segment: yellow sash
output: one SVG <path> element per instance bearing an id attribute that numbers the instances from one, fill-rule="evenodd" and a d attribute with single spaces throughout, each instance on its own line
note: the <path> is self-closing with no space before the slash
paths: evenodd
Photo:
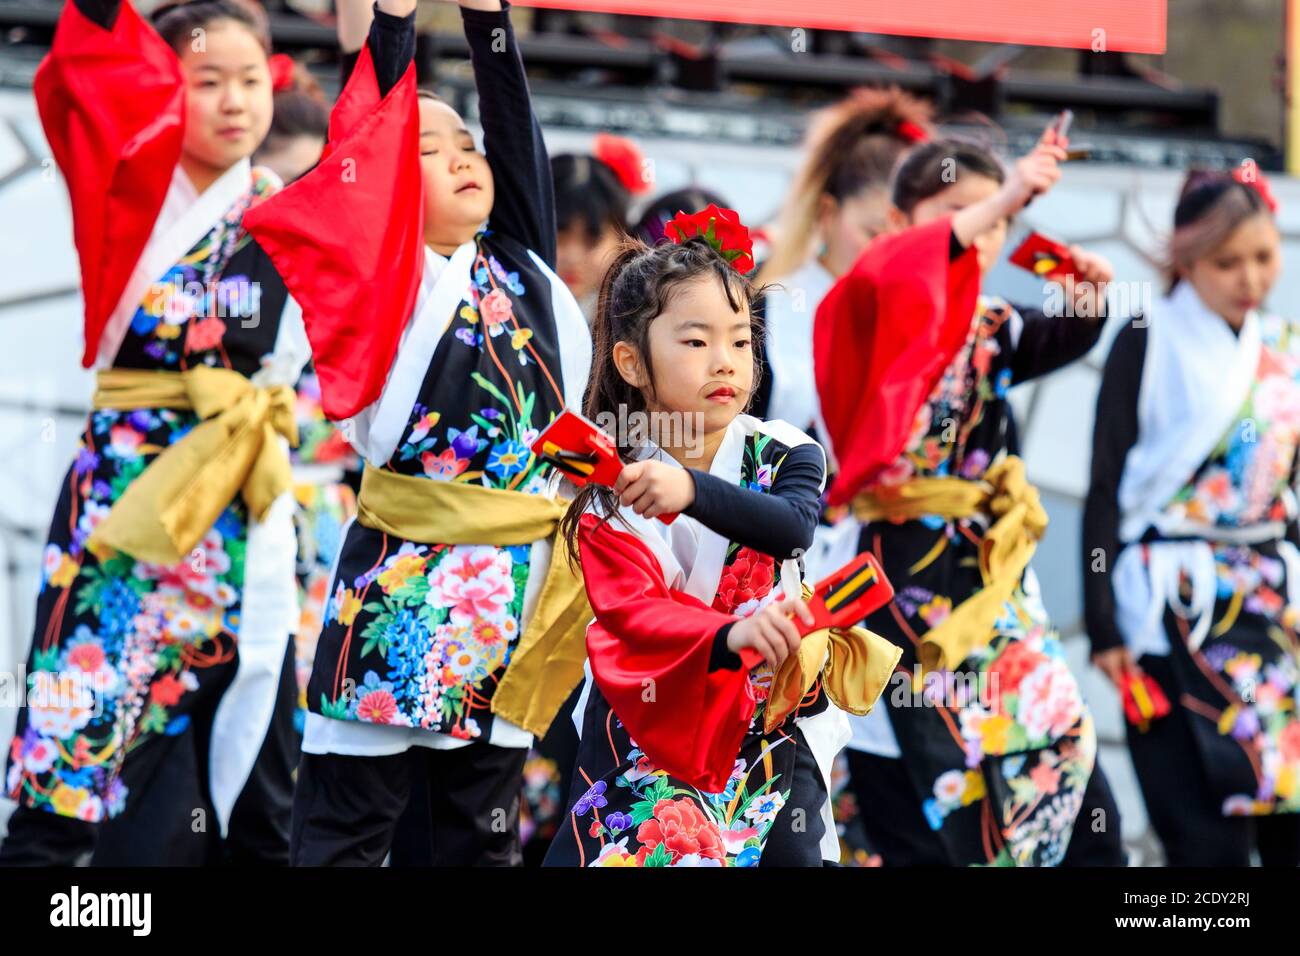
<path id="1" fill-rule="evenodd" d="M 859 521 L 912 520 L 929 514 L 952 520 L 983 513 L 993 519 L 981 542 L 978 562 L 984 586 L 953 609 L 945 620 L 927 632 L 917 653 L 923 672 L 936 668 L 953 669 L 993 637 L 993 625 L 1021 578 L 1048 523 L 1036 488 L 1026 480 L 1023 461 L 1018 456 L 1009 456 L 988 469 L 982 481 L 968 481 L 951 477 L 915 478 L 897 486 L 876 488 L 859 494 L 852 502 L 853 514 Z"/>
<path id="2" fill-rule="evenodd" d="M 130 484 L 89 538 L 88 547 L 97 554 L 114 548 L 142 561 L 166 565 L 176 564 L 190 553 L 237 494 L 241 493 L 253 517 L 260 520 L 273 501 L 291 486 L 291 467 L 278 436 L 297 444 L 293 389 L 287 386 L 258 387 L 243 375 L 229 369 L 202 366 L 183 372 L 110 369 L 98 372 L 94 408 L 121 410 L 165 408 L 196 411 L 201 420 L 187 434 L 163 450 Z"/>
<path id="3" fill-rule="evenodd" d="M 841 709 L 860 716 L 869 712 L 884 691 L 902 652 L 898 646 L 874 633 L 857 626 L 845 629 L 821 629 L 811 632 L 803 638 L 796 654 L 787 657 L 772 680 L 765 712 L 765 732 L 770 733 L 795 709 L 820 674 L 823 688 L 832 702 Z M 804 586 L 805 600 L 812 595 L 811 589 Z"/>
<path id="4" fill-rule="evenodd" d="M 582 677 L 585 658 L 585 629 L 592 616 L 580 573 L 570 567 L 556 531 L 568 503 L 536 495 L 404 475 L 366 465 L 363 473 L 357 519 L 360 524 L 406 540 L 428 544 L 460 544 L 523 545 L 551 537 L 553 550 L 536 606 L 492 699 L 491 711 L 540 737 L 545 734 L 555 714 Z"/>

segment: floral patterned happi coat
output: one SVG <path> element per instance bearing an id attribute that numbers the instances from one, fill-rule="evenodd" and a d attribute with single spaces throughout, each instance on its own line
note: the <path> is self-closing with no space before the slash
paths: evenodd
<path id="1" fill-rule="evenodd" d="M 520 636 L 525 594 L 533 561 L 531 545 L 425 545 L 395 539 L 354 522 L 346 536 L 326 614 L 307 702 L 313 711 L 329 718 L 425 729 L 468 740 L 491 738 L 491 698 Z M 552 274 L 542 268 L 517 241 L 488 231 L 477 235 L 465 293 L 436 348 L 402 434 L 385 468 L 432 481 L 450 481 L 529 494 L 546 493 L 552 468 L 531 453 L 530 444 L 565 406 L 559 348 L 590 348 L 572 325 L 581 317 L 575 308 L 557 318 L 552 311 Z"/>
<path id="2" fill-rule="evenodd" d="M 1097 752 L 1094 726 L 1060 643 L 1034 590 L 1018 585 L 994 625 L 992 637 L 951 673 L 938 672 L 922 681 L 915 653 L 924 635 L 983 584 L 976 561 L 985 524 L 978 518 L 951 521 L 937 517 L 864 525 L 858 547 L 878 555 L 897 592 L 892 603 L 869 617 L 865 625 L 905 649 L 899 667 L 909 680 L 886 691 L 888 716 L 926 817 L 954 863 L 977 865 L 1055 865 L 1063 859 Z M 915 476 L 951 476 L 976 481 L 1016 443 L 1006 394 L 1012 383 L 1052 369 L 1077 356 L 1045 353 L 1040 360 L 1024 354 L 1029 327 L 1016 343 L 1010 327 L 1021 319 L 1007 303 L 982 296 L 966 343 L 918 414 L 904 453 L 882 476 L 881 484 L 899 484 Z"/>
<path id="3" fill-rule="evenodd" d="M 1225 816 L 1300 812 L 1300 712 L 1297 708 L 1300 656 L 1294 588 L 1300 562 L 1293 540 L 1269 541 L 1248 544 L 1211 541 L 1217 590 L 1209 631 L 1197 647 L 1192 639 L 1191 584 L 1184 572 L 1180 585 L 1182 607 L 1166 606 L 1164 622 L 1180 693 L 1171 703 L 1185 711 L 1210 782 L 1222 796 Z M 1274 316 L 1261 316 L 1261 349 L 1257 376 L 1239 416 L 1200 468 L 1165 508 L 1171 517 L 1215 529 L 1248 529 L 1255 524 L 1290 521 L 1289 502 L 1297 471 L 1297 448 L 1300 443 L 1300 332 L 1295 324 Z"/>
<path id="4" fill-rule="evenodd" d="M 62 485 L 45 550 L 34 637 L 28 665 L 30 692 L 12 743 L 6 782 L 9 795 L 24 805 L 90 821 L 101 821 L 123 810 L 130 791 L 121 774 L 124 757 L 160 736 L 183 733 L 195 713 L 212 708 L 238 663 L 249 519 L 243 499 L 232 500 L 188 560 L 171 567 L 148 564 L 116 551 L 93 552 L 84 546 L 90 533 L 149 462 L 198 423 L 193 410 L 92 410 L 74 461 Z M 275 188 L 262 171 L 254 168 L 247 188 L 204 237 L 152 285 L 134 313 L 112 367 L 178 372 L 204 364 L 253 375 L 275 349 L 287 294 L 268 258 L 240 227 L 244 211 Z"/>
<path id="5" fill-rule="evenodd" d="M 425 247 L 420 292 L 412 315 L 382 317 L 405 328 L 387 369 L 378 398 L 352 418 L 350 441 L 370 466 L 414 478 L 531 495 L 549 493 L 553 469 L 531 453 L 530 445 L 566 406 L 579 405 L 591 362 L 590 331 L 576 302 L 553 270 L 555 231 L 549 161 L 507 12 L 462 11 L 479 98 L 484 154 L 495 184 L 495 199 L 486 225 L 446 258 Z M 457 545 L 408 542 L 353 521 L 346 530 L 325 611 L 308 693 L 305 747 L 313 752 L 374 753 L 371 741 L 383 739 L 444 746 L 419 732 L 507 746 L 527 746 L 531 734 L 492 713 L 493 697 L 522 635 L 530 589 L 539 590 L 549 557 L 544 542 L 514 546 L 495 545 L 484 514 L 484 541 Z M 373 42 L 369 48 L 381 72 L 399 76 L 408 64 L 384 63 L 399 47 Z M 416 733 L 376 733 L 366 724 L 408 729 Z M 342 367 L 333 374 L 364 374 Z"/>

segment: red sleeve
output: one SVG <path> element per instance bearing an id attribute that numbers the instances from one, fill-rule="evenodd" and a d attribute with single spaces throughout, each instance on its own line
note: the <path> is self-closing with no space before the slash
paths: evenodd
<path id="1" fill-rule="evenodd" d="M 185 111 L 183 78 L 176 55 L 129 3 L 123 4 L 110 31 L 98 26 L 68 1 L 63 8 L 50 52 L 36 71 L 33 88 L 44 132 L 69 189 L 75 241 L 81 265 L 85 332 L 84 366 L 93 365 L 104 327 L 121 296 L 153 230 L 180 156 Z"/>
<path id="2" fill-rule="evenodd" d="M 636 535 L 588 515 L 581 520 L 579 539 L 583 576 L 596 619 L 587 630 L 587 648 L 594 681 L 635 742 L 656 766 L 707 793 L 724 790 L 756 706 L 748 669 L 708 671 L 714 635 L 734 618 L 711 608 L 689 595 L 666 586 L 658 559 Z"/>
<path id="3" fill-rule="evenodd" d="M 822 416 L 839 470 L 827 498 L 832 506 L 846 502 L 903 452 L 916 415 L 967 337 L 976 306 L 981 276 L 974 246 L 950 263 L 951 220 L 946 218 L 873 240 L 850 271 L 835 284 L 819 305 L 814 326 L 815 374 Z"/>
<path id="4" fill-rule="evenodd" d="M 330 117 L 330 144 L 315 169 L 245 214 L 244 225 L 270 257 L 301 308 L 321 388 L 323 414 L 335 421 L 354 415 L 378 399 L 396 354 L 402 331 L 414 307 L 424 267 L 423 192 L 419 161 L 419 123 L 414 63 L 387 95 L 380 99 L 373 62 L 366 47 Z"/>

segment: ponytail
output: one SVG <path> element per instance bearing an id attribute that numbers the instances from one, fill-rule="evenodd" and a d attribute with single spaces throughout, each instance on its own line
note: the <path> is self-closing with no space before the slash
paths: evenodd
<path id="1" fill-rule="evenodd" d="M 882 89 L 857 89 L 839 103 L 820 111 L 811 123 L 805 141 L 806 156 L 795 177 L 788 200 L 782 210 L 772 251 L 759 276 L 762 282 L 774 282 L 797 270 L 812 253 L 821 196 L 826 195 L 839 202 L 855 197 L 873 188 L 886 189 L 897 161 L 911 146 L 928 138 L 931 133 L 931 118 L 928 104 L 896 88 Z"/>

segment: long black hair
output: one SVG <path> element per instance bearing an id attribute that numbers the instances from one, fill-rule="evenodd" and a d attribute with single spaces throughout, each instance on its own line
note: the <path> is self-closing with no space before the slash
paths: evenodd
<path id="1" fill-rule="evenodd" d="M 602 281 L 593 326 L 593 361 L 584 403 L 584 414 L 594 422 L 612 413 L 621 421 L 630 415 L 649 413 L 644 391 L 625 380 L 614 363 L 614 344 L 624 341 L 635 348 L 648 381 L 650 394 L 654 395 L 654 372 L 649 345 L 650 323 L 666 310 L 679 290 L 689 282 L 711 279 L 719 283 L 733 312 L 750 315 L 755 389 L 759 381 L 762 322 L 754 307 L 763 290 L 736 269 L 702 237 L 693 237 L 679 244 L 666 241 L 652 247 L 636 238 L 625 237 Z M 595 503 L 604 523 L 617 512 L 618 501 L 611 489 L 592 483 L 580 488 L 561 522 L 560 529 L 571 565 L 578 562 L 577 534 L 581 516 Z M 618 449 L 623 462 L 632 462 L 638 449 L 621 443 Z"/>

